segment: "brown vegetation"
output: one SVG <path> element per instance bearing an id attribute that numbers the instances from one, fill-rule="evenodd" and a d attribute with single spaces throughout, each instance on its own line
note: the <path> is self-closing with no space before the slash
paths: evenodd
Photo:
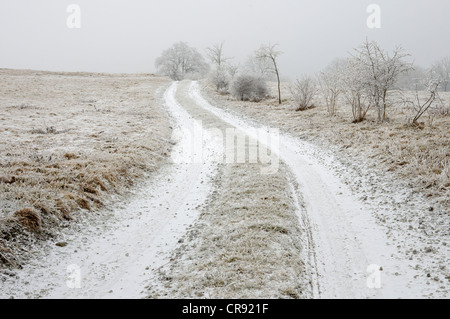
<path id="1" fill-rule="evenodd" d="M 31 71 L 0 70 L 0 133 L 2 137 L 0 153 L 0 247 L 21 246 L 17 237 L 41 231 L 47 236 L 54 232 L 54 227 L 61 221 L 74 219 L 80 209 L 89 211 L 108 204 L 112 194 L 123 194 L 144 177 L 157 169 L 165 160 L 169 151 L 170 126 L 165 112 L 160 106 L 157 94 L 162 94 L 169 81 L 149 75 L 117 75 L 74 73 L 55 73 Z M 14 260 L 3 251 L 0 264 Z"/>

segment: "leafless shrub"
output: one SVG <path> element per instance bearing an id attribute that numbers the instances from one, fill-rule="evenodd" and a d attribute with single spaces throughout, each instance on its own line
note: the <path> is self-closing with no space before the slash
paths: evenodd
<path id="1" fill-rule="evenodd" d="M 236 78 L 236 80 L 232 83 L 231 90 L 232 95 L 237 99 L 241 101 L 249 101 L 258 102 L 264 99 L 268 96 L 269 92 L 267 85 L 265 80 L 259 77 L 252 76 L 248 75 L 243 75 Z"/>
<path id="2" fill-rule="evenodd" d="M 360 80 L 360 75 L 363 71 L 363 67 L 361 65 L 357 60 L 353 59 L 348 59 L 345 71 L 342 78 L 344 86 L 345 84 L 344 96 L 347 102 L 347 103 L 351 105 L 353 118 L 355 123 L 359 123 L 365 120 L 366 116 L 368 112 L 371 107 L 369 100 L 367 97 L 365 84 Z"/>
<path id="3" fill-rule="evenodd" d="M 240 65 L 238 64 L 232 63 L 228 63 L 226 67 L 227 69 L 227 71 L 232 81 L 233 81 L 238 74 L 240 69 Z"/>
<path id="4" fill-rule="evenodd" d="M 321 93 L 325 100 L 327 106 L 327 110 L 330 116 L 334 116 L 336 114 L 337 102 L 339 97 L 342 93 L 344 89 L 342 82 L 342 74 L 345 70 L 346 61 L 336 60 L 324 71 L 320 73 L 318 79 L 319 84 Z"/>
<path id="5" fill-rule="evenodd" d="M 230 84 L 230 78 L 226 71 L 223 67 L 218 67 L 217 69 L 213 71 L 210 75 L 210 79 L 211 83 L 213 83 L 216 88 L 217 93 L 218 92 L 227 92 Z"/>
<path id="6" fill-rule="evenodd" d="M 308 76 L 303 76 L 300 80 L 298 79 L 291 85 L 290 90 L 295 102 L 296 106 L 296 111 L 300 111 L 309 109 L 309 108 L 313 107 L 312 101 L 317 93 L 317 85 L 315 81 L 312 77 Z"/>
<path id="7" fill-rule="evenodd" d="M 417 89 L 415 95 L 415 100 L 406 100 L 405 103 L 414 111 L 414 115 L 412 119 L 412 124 L 418 125 L 418 121 L 431 107 L 435 101 L 438 96 L 438 89 L 440 85 L 440 80 L 432 79 L 428 81 L 427 88 L 428 95 L 426 100 L 421 100 Z"/>
<path id="8" fill-rule="evenodd" d="M 219 43 L 207 48 L 207 56 L 211 62 L 215 67 L 214 71 L 211 72 L 209 78 L 211 82 L 215 85 L 216 91 L 222 94 L 227 93 L 230 83 L 230 78 L 235 77 L 229 74 L 229 61 L 233 58 L 225 57 L 224 52 L 223 43 Z"/>

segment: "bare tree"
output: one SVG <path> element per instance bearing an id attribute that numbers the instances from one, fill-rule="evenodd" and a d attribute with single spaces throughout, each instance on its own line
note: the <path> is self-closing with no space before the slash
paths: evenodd
<path id="1" fill-rule="evenodd" d="M 223 67 L 233 58 L 226 57 L 225 58 L 223 46 L 224 48 L 224 44 L 223 42 L 214 45 L 206 49 L 207 53 L 207 55 L 211 63 L 219 68 Z"/>
<path id="2" fill-rule="evenodd" d="M 224 52 L 224 48 L 223 50 L 224 44 L 220 43 L 207 48 L 207 55 L 211 63 L 215 66 L 215 70 L 210 74 L 210 79 L 212 83 L 216 86 L 216 91 L 221 92 L 227 91 L 230 81 L 230 77 L 228 73 L 229 72 L 228 63 L 232 58 L 225 57 Z"/>
<path id="3" fill-rule="evenodd" d="M 431 78 L 427 81 L 426 88 L 427 86 L 428 97 L 424 100 L 420 98 L 418 89 L 416 89 L 415 96 L 415 100 L 405 100 L 405 103 L 411 107 L 415 111 L 415 115 L 412 121 L 412 123 L 417 125 L 419 120 L 430 108 L 439 96 L 438 95 L 438 89 L 441 83 L 440 78 Z"/>
<path id="4" fill-rule="evenodd" d="M 378 122 L 384 122 L 387 118 L 387 112 L 389 91 L 393 89 L 397 81 L 399 75 L 404 73 L 412 69 L 412 65 L 402 60 L 409 55 L 404 53 L 402 48 L 398 47 L 394 49 L 392 56 L 387 52 L 381 49 L 379 45 L 375 42 L 369 42 L 367 39 L 362 46 L 356 50 L 356 54 L 354 57 L 361 66 L 363 71 L 360 75 L 360 80 L 364 83 L 368 96 L 371 100 L 371 102 L 376 108 L 378 112 Z"/>
<path id="5" fill-rule="evenodd" d="M 194 48 L 190 47 L 184 42 L 178 42 L 168 49 L 164 51 L 160 57 L 156 59 L 155 64 L 159 73 L 167 76 L 176 81 L 181 81 L 187 76 L 203 76 L 209 71 L 209 66 L 205 61 L 201 54 Z"/>
<path id="6" fill-rule="evenodd" d="M 234 77 L 235 78 L 239 71 L 240 67 L 240 64 L 230 63 L 231 62 L 227 63 L 227 67 L 228 73 L 233 81 Z"/>
<path id="7" fill-rule="evenodd" d="M 211 82 L 216 86 L 216 91 L 219 92 L 227 92 L 230 82 L 230 77 L 224 67 L 219 67 L 215 69 L 215 70 L 211 72 L 210 77 L 209 76 Z"/>
<path id="8" fill-rule="evenodd" d="M 337 104 L 339 96 L 343 93 L 344 87 L 342 81 L 342 75 L 345 71 L 346 64 L 346 60 L 338 60 L 333 61 L 324 71 L 319 74 L 318 79 L 319 84 L 322 95 L 324 97 L 327 107 L 327 112 L 333 117 L 336 113 Z"/>
<path id="9" fill-rule="evenodd" d="M 445 57 L 439 61 L 434 64 L 431 69 L 433 76 L 437 77 L 441 83 L 442 90 L 447 93 L 448 89 L 450 89 L 449 85 L 450 79 L 450 57 Z"/>
<path id="10" fill-rule="evenodd" d="M 317 93 L 317 84 L 311 76 L 303 76 L 300 80 L 298 79 L 291 85 L 290 90 L 296 104 L 296 111 L 300 111 L 308 109 L 313 106 L 312 102 L 314 98 Z"/>
<path id="11" fill-rule="evenodd" d="M 268 65 L 269 71 L 272 72 L 276 75 L 278 84 L 278 92 L 279 104 L 282 105 L 281 92 L 281 84 L 278 63 L 278 58 L 282 53 L 281 51 L 277 51 L 276 48 L 279 44 L 272 45 L 262 45 L 260 49 L 256 53 L 255 55 L 258 60 L 265 62 L 266 65 Z"/>

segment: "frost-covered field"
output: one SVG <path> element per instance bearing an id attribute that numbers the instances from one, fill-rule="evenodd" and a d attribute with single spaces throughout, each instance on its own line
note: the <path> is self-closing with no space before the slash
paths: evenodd
<path id="1" fill-rule="evenodd" d="M 228 96 L 216 94 L 210 86 L 190 81 L 171 83 L 166 79 L 142 75 L 68 74 L 40 72 L 1 70 L 0 122 L 4 145 L 0 152 L 1 221 L 0 258 L 11 267 L 0 270 L 0 298 L 325 298 L 417 298 L 449 297 L 449 259 L 449 117 L 425 118 L 420 127 L 404 125 L 408 114 L 405 109 L 390 110 L 390 122 L 377 125 L 372 112 L 364 123 L 352 124 L 351 112 L 342 106 L 337 116 L 330 118 L 318 99 L 316 108 L 296 113 L 285 85 L 283 91 L 285 100 L 282 106 L 270 98 L 259 103 L 237 102 Z M 202 130 L 218 130 L 222 133 L 233 127 L 251 135 L 252 129 L 270 126 L 281 129 L 279 149 L 270 149 L 280 167 L 274 174 L 263 175 L 261 163 L 223 164 L 220 139 L 208 138 L 202 140 L 207 160 L 203 163 L 189 163 L 195 128 L 190 126 L 194 120 L 203 122 Z M 381 289 L 372 289 L 368 284 L 368 268 L 381 272 Z M 72 287 L 76 282 L 67 282 L 67 272 L 73 265 L 81 271 L 77 289 Z M 184 134 L 170 136 L 173 129 Z M 37 243 L 39 238 L 52 240 Z"/>
<path id="2" fill-rule="evenodd" d="M 239 102 L 234 100 L 231 96 L 216 94 L 211 86 L 207 86 L 208 92 L 221 101 L 226 101 L 229 107 L 253 118 L 262 120 L 268 125 L 282 129 L 287 132 L 306 140 L 315 142 L 327 148 L 333 148 L 349 157 L 351 161 L 385 172 L 387 176 L 393 174 L 406 180 L 415 191 L 424 193 L 434 201 L 449 208 L 450 186 L 450 113 L 446 116 L 440 115 L 438 111 L 426 113 L 420 120 L 421 124 L 420 128 L 407 124 L 412 118 L 414 112 L 398 103 L 396 107 L 388 110 L 389 123 L 376 124 L 376 110 L 368 112 L 368 120 L 358 124 L 352 124 L 352 115 L 350 106 L 346 106 L 344 100 L 339 103 L 336 117 L 329 116 L 323 102 L 318 96 L 313 103 L 318 106 L 306 111 L 296 112 L 287 82 L 282 84 L 282 96 L 285 102 L 280 106 L 276 97 L 259 103 Z M 440 95 L 447 109 L 450 110 L 450 93 L 441 92 Z M 414 99 L 414 92 L 408 92 L 404 94 L 410 100 Z M 272 83 L 272 95 L 276 96 L 276 84 Z M 426 94 L 422 91 L 421 98 L 427 98 Z M 397 94 L 396 100 L 401 100 Z"/>
<path id="3" fill-rule="evenodd" d="M 317 147 L 316 159 L 338 176 L 366 206 L 372 207 L 374 217 L 385 232 L 391 246 L 397 251 L 397 257 L 410 263 L 408 268 L 398 271 L 398 276 L 412 273 L 411 292 L 416 284 L 435 285 L 437 290 L 428 292 L 428 297 L 439 296 L 447 296 L 450 277 L 448 267 L 450 255 L 449 249 L 450 209 L 450 116 L 428 115 L 422 118 L 423 123 L 420 128 L 405 124 L 410 116 L 410 111 L 401 107 L 389 110 L 390 122 L 377 125 L 375 112 L 369 114 L 367 122 L 352 124 L 351 109 L 341 104 L 336 117 L 329 117 L 323 104 L 319 99 L 314 102 L 318 107 L 302 112 L 296 112 L 286 83 L 283 87 L 283 105 L 279 106 L 276 97 L 259 103 L 239 102 L 227 95 L 217 94 L 212 87 L 205 83 L 203 89 L 209 96 L 212 103 L 239 117 L 243 117 L 257 125 L 262 124 L 277 128 L 296 138 L 310 142 Z M 449 94 L 440 94 L 447 106 L 450 99 Z M 275 86 L 272 86 L 273 96 L 276 96 Z M 333 160 L 327 159 L 326 152 Z"/>
<path id="4" fill-rule="evenodd" d="M 0 263 L 19 265 L 26 257 L 26 253 L 15 254 L 17 249 L 41 237 L 46 238 L 55 234 L 65 220 L 77 218 L 79 209 L 86 211 L 94 211 L 110 202 L 114 195 L 122 194 L 148 174 L 156 170 L 167 158 L 170 146 L 168 142 L 171 133 L 168 117 L 157 97 L 162 94 L 169 83 L 166 79 L 149 75 L 116 75 L 77 73 L 56 73 L 32 71 L 0 70 L 0 134 L 1 138 L 0 161 Z M 36 232 L 36 235 L 27 236 L 27 231 Z"/>

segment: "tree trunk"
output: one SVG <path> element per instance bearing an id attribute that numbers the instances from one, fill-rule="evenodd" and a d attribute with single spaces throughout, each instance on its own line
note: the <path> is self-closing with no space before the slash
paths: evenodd
<path id="1" fill-rule="evenodd" d="M 276 62 L 274 60 L 275 69 L 277 77 L 278 85 L 278 89 L 279 105 L 283 104 L 282 103 L 281 96 L 281 83 L 279 73 Z"/>

